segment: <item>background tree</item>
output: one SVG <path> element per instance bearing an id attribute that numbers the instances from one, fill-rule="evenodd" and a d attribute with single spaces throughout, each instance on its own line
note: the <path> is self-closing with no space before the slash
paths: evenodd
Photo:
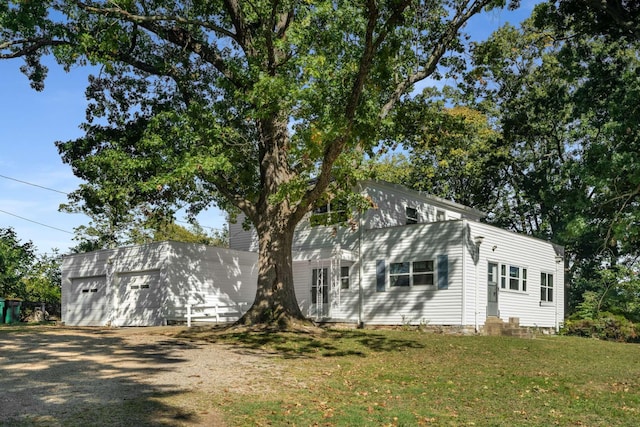
<path id="1" fill-rule="evenodd" d="M 638 59 L 638 40 L 627 37 L 613 38 L 610 33 L 588 33 L 585 26 L 575 17 L 568 21 L 556 6 L 545 4 L 536 9 L 533 20 L 525 22 L 520 29 L 508 26 L 499 30 L 486 43 L 478 44 L 474 50 L 474 69 L 468 75 L 466 93 L 476 106 L 494 118 L 512 157 L 507 174 L 509 191 L 499 207 L 504 213 L 496 218 L 498 222 L 543 238 L 548 238 L 565 245 L 573 279 L 570 295 L 571 309 L 576 311 L 586 303 L 592 309 L 614 311 L 632 318 L 631 305 L 622 303 L 637 283 L 640 209 L 640 151 L 637 115 L 640 111 L 640 63 Z"/>
<path id="2" fill-rule="evenodd" d="M 27 296 L 25 286 L 24 279 L 29 274 L 31 266 L 35 258 L 33 242 L 22 243 L 12 228 L 0 228 L 0 296 L 7 298 L 24 298 Z"/>
<path id="3" fill-rule="evenodd" d="M 61 263 L 62 259 L 57 250 L 50 254 L 40 254 L 36 255 L 34 260 L 23 280 L 25 287 L 25 299 L 29 301 L 49 304 L 57 306 L 61 303 Z"/>
<path id="4" fill-rule="evenodd" d="M 457 54 L 464 50 L 459 33 L 470 17 L 486 9 L 504 5 L 505 1 L 493 0 L 285 1 L 259 1 L 223 0 L 204 2 L 159 1 L 98 1 L 51 0 L 39 2 L 9 1 L 0 6 L 0 58 L 24 57 L 24 70 L 36 89 L 42 89 L 46 68 L 39 62 L 42 55 L 51 54 L 66 68 L 90 63 L 100 65 L 100 72 L 91 78 L 86 92 L 90 103 L 82 139 L 57 144 L 64 159 L 86 183 L 72 196 L 88 213 L 107 214 L 114 224 L 134 208 L 144 205 L 164 215 L 184 206 L 194 213 L 213 204 L 227 210 L 243 211 L 258 232 L 259 275 L 256 299 L 242 321 L 286 324 L 291 319 L 303 319 L 294 294 L 291 253 L 294 228 L 329 187 L 351 189 L 353 173 L 364 153 L 378 145 L 382 127 L 389 124 L 390 112 L 412 92 L 415 84 L 436 73 L 461 64 Z"/>

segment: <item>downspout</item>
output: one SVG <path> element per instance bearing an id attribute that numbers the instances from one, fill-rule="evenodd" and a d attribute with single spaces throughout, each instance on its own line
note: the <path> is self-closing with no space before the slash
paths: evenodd
<path id="1" fill-rule="evenodd" d="M 461 312 L 461 325 L 463 328 L 466 327 L 466 289 L 466 255 L 467 227 L 466 229 L 467 221 L 463 219 L 462 224 L 463 228 L 461 249 L 462 255 L 462 298 L 461 305 L 462 303 Z"/>
<path id="2" fill-rule="evenodd" d="M 478 274 L 479 270 L 480 254 L 480 247 L 484 239 L 483 236 L 478 235 L 474 237 L 474 249 L 475 257 L 474 261 L 475 267 L 475 301 L 474 318 L 475 328 L 476 334 L 479 330 L 478 315 L 478 305 L 479 279 Z"/>
<path id="3" fill-rule="evenodd" d="M 362 218 L 363 212 L 358 212 L 358 278 L 358 327 L 361 328 L 364 326 L 363 319 L 363 290 L 362 285 L 363 269 L 362 244 L 363 230 L 362 232 L 363 224 Z M 363 190 L 362 186 L 359 182 L 358 186 L 361 193 Z"/>
<path id="4" fill-rule="evenodd" d="M 555 303 L 555 329 L 557 335 L 559 332 L 558 305 L 558 296 L 560 287 L 554 284 L 553 295 Z M 561 256 L 556 256 L 555 259 L 556 263 L 555 272 L 555 276 L 554 280 L 559 283 L 558 268 L 559 264 L 564 260 Z M 563 277 L 563 289 L 564 291 L 564 275 Z M 567 298 L 566 297 L 563 292 L 563 298 Z M 564 273 L 564 267 L 563 269 L 563 275 Z"/>

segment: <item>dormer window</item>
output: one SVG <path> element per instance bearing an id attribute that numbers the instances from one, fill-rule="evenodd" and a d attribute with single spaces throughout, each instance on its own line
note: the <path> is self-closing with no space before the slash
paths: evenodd
<path id="1" fill-rule="evenodd" d="M 441 210 L 437 210 L 436 213 L 436 221 L 444 221 L 446 220 L 445 211 Z"/>
<path id="2" fill-rule="evenodd" d="M 418 216 L 417 209 L 412 207 L 406 207 L 405 210 L 406 220 L 406 224 L 414 224 L 418 223 Z"/>

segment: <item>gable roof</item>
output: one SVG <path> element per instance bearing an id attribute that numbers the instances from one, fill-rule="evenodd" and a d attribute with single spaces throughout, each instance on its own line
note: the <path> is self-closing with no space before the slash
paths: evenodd
<path id="1" fill-rule="evenodd" d="M 420 198 L 426 202 L 437 207 L 439 207 L 461 213 L 464 217 L 478 219 L 482 219 L 487 217 L 487 213 L 474 208 L 435 196 L 422 191 L 413 190 L 405 186 L 384 181 L 378 180 L 362 180 L 360 182 L 363 188 L 366 187 L 376 187 L 395 193 L 403 193 L 413 197 Z"/>

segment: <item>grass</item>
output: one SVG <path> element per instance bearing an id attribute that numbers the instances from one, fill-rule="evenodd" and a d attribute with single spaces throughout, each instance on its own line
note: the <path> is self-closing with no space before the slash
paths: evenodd
<path id="1" fill-rule="evenodd" d="M 423 425 L 468 426 L 636 426 L 640 417 L 640 346 L 579 338 L 542 336 L 531 340 L 504 337 L 450 336 L 413 331 L 385 330 L 338 330 L 317 334 L 293 333 L 232 333 L 212 335 L 202 332 L 186 332 L 190 339 L 220 340 L 250 349 L 258 349 L 276 354 L 284 373 L 281 384 L 272 384 L 273 392 L 249 397 L 230 391 L 214 398 L 231 425 L 361 426 L 418 426 Z"/>

